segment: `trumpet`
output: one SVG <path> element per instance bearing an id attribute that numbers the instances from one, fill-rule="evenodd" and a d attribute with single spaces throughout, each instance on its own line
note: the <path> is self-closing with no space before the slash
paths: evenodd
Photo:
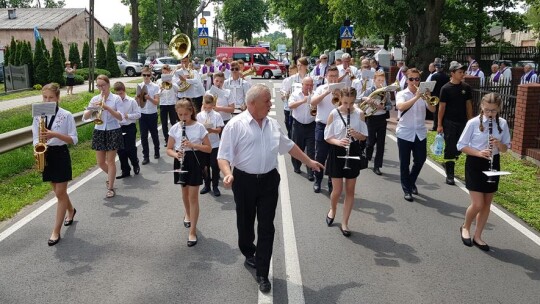
<path id="1" fill-rule="evenodd" d="M 440 101 L 440 99 L 436 96 L 431 96 L 426 93 L 428 92 L 423 92 L 420 97 L 425 100 L 428 104 L 432 106 L 436 106 Z M 415 86 L 418 91 L 418 88 L 415 84 Z"/>
<path id="2" fill-rule="evenodd" d="M 41 134 L 46 130 L 45 123 L 45 116 L 41 116 L 39 122 L 39 141 L 34 147 L 34 155 L 36 163 L 36 167 L 39 172 L 43 172 L 44 171 L 45 163 L 45 152 L 47 151 L 48 147 L 46 143 L 46 140 L 41 137 Z"/>
<path id="3" fill-rule="evenodd" d="M 172 83 L 167 81 L 165 83 L 165 81 L 161 83 L 161 89 L 164 90 L 168 90 L 172 88 Z"/>
<path id="4" fill-rule="evenodd" d="M 104 123 L 102 119 L 103 106 L 104 102 L 104 98 L 102 95 L 101 98 L 99 102 L 99 106 L 97 110 L 98 111 L 93 112 L 94 117 L 93 122 L 97 125 L 101 125 Z"/>

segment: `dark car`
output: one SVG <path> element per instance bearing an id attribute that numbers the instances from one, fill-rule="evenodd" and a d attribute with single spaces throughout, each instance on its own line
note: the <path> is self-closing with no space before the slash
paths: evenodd
<path id="1" fill-rule="evenodd" d="M 0 63 L 0 83 L 3 83 L 4 81 L 4 63 Z"/>

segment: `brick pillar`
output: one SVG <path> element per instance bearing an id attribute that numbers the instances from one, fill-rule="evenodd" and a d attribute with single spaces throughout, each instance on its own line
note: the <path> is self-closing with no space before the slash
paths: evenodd
<path id="1" fill-rule="evenodd" d="M 537 138 L 540 134 L 539 130 L 540 112 L 540 84 L 532 83 L 523 85 L 519 85 L 517 93 L 514 127 L 512 141 L 512 150 L 519 155 L 524 156 L 526 155 L 534 158 L 540 161 L 540 149 L 538 149 L 538 142 Z"/>
<path id="2" fill-rule="evenodd" d="M 480 102 L 482 97 L 479 91 L 480 87 L 480 77 L 468 75 L 465 75 L 463 81 L 471 86 L 472 90 L 473 106 L 473 115 L 477 115 L 479 112 L 479 108 Z"/>
<path id="3" fill-rule="evenodd" d="M 387 84 L 391 84 L 395 82 L 399 68 L 396 66 L 390 66 L 389 73 L 389 79 L 387 79 Z"/>

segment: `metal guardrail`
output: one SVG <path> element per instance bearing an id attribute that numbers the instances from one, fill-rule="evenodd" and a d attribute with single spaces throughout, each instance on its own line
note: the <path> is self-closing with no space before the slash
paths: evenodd
<path id="1" fill-rule="evenodd" d="M 23 128 L 0 134 L 0 154 L 7 152 L 26 145 L 31 144 L 33 140 L 32 131 L 32 126 L 28 126 Z M 73 115 L 76 123 L 77 128 L 90 122 L 82 122 L 83 112 L 79 112 Z"/>

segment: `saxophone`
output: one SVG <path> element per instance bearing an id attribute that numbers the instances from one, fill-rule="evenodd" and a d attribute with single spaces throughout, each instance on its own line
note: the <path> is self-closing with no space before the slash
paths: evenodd
<path id="1" fill-rule="evenodd" d="M 34 147 L 34 155 L 36 163 L 36 167 L 39 172 L 43 172 L 46 164 L 45 163 L 45 151 L 46 153 L 48 147 L 46 143 L 46 139 L 43 139 L 41 135 L 46 130 L 45 121 L 45 116 L 41 116 L 39 122 L 39 126 L 38 130 L 39 136 L 39 141 Z"/>

